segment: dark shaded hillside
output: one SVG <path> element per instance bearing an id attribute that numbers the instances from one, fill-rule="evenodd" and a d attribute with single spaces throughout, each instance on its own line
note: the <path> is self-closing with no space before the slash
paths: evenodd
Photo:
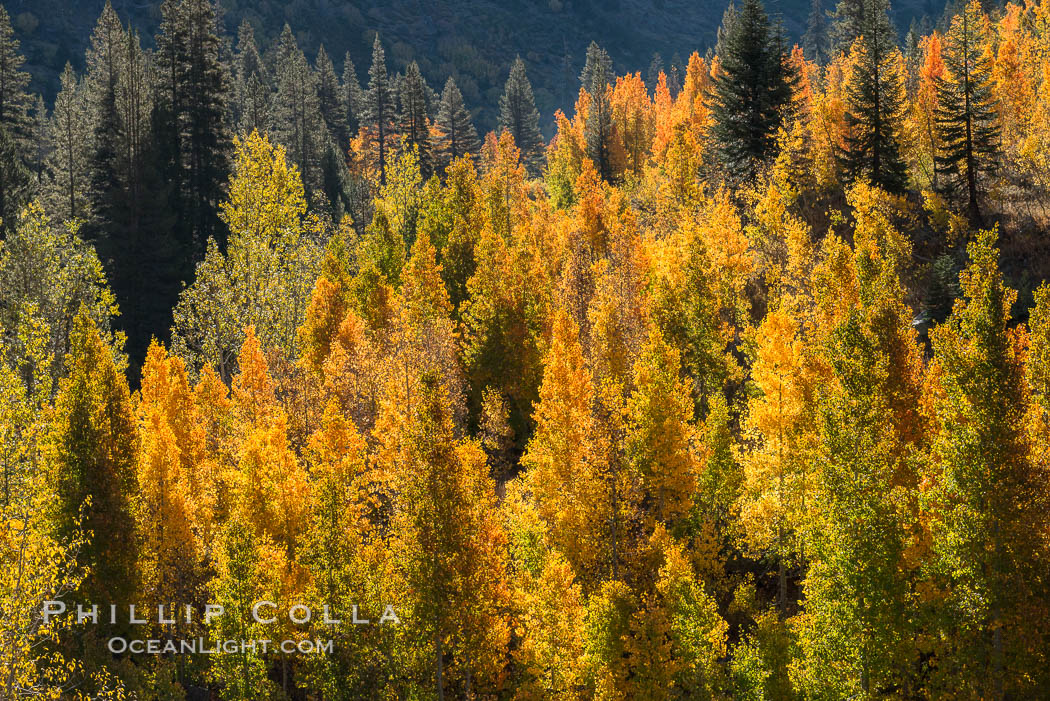
<path id="1" fill-rule="evenodd" d="M 727 0 L 392 0 L 220 0 L 231 39 L 243 17 L 253 24 L 261 44 L 268 45 L 288 22 L 311 59 L 322 42 L 339 67 L 348 50 L 362 79 L 368 67 L 373 32 L 380 32 L 394 71 L 416 59 L 432 88 L 439 89 L 449 74 L 455 78 L 483 131 L 494 127 L 498 99 L 511 62 L 518 53 L 526 60 L 536 92 L 537 104 L 547 124 L 555 108 L 570 108 L 579 85 L 577 79 L 587 44 L 594 39 L 607 48 L 618 72 L 639 71 L 646 75 L 654 53 L 659 53 L 667 66 L 676 58 L 683 66 L 692 50 L 703 52 L 712 46 Z M 51 100 L 57 90 L 58 74 L 67 61 L 82 70 L 84 49 L 105 0 L 7 0 L 7 6 L 38 90 Z M 148 45 L 160 19 L 159 1 L 114 0 L 114 6 L 125 22 L 130 19 Z M 804 33 L 810 0 L 772 0 L 766 4 L 771 15 L 781 15 L 787 33 L 795 39 Z M 937 0 L 899 0 L 893 4 L 897 27 L 905 30 L 913 18 L 924 15 L 939 16 L 944 4 Z"/>

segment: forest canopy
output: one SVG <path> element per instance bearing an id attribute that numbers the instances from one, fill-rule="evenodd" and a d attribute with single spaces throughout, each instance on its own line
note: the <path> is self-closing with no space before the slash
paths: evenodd
<path id="1" fill-rule="evenodd" d="M 418 61 L 397 69 L 382 34 L 370 35 L 368 63 L 304 52 L 292 26 L 262 43 L 246 21 L 231 39 L 212 0 L 166 0 L 150 43 L 107 3 L 91 35 L 82 73 L 67 65 L 52 104 L 35 94 L 8 11 L 0 10 L 0 697 L 197 699 L 1028 699 L 1050 687 L 1050 1 L 952 6 L 941 26 L 899 36 L 888 0 L 844 0 L 828 13 L 816 2 L 804 40 L 796 46 L 760 0 L 744 0 L 724 13 L 713 52 L 691 54 L 680 73 L 618 74 L 608 46 L 587 47 L 570 111 L 541 112 L 529 57 L 513 61 L 489 107 L 499 126 L 479 131 L 474 98 L 451 74 L 432 86 Z M 201 656 L 113 649 L 113 639 L 332 642 L 312 655 L 240 644 Z M 141 626 L 122 616 L 86 624 L 76 605 L 152 612 Z M 70 615 L 45 615 L 59 601 Z"/>

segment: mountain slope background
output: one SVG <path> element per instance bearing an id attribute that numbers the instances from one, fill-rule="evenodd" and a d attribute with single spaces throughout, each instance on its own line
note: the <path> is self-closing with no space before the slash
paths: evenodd
<path id="1" fill-rule="evenodd" d="M 231 45 L 242 18 L 252 24 L 261 47 L 269 47 L 287 22 L 311 61 L 322 43 L 339 70 L 348 51 L 362 80 L 366 77 L 374 33 L 379 31 L 392 70 L 399 70 L 415 59 L 431 87 L 439 91 L 448 75 L 455 78 L 482 131 L 495 128 L 498 101 L 511 63 L 518 54 L 525 59 L 547 132 L 555 110 L 572 107 L 586 48 L 592 39 L 607 48 L 617 73 L 640 71 L 646 78 L 655 53 L 660 55 L 665 71 L 674 63 L 683 67 L 690 53 L 711 50 L 728 1 L 678 0 L 313 0 L 219 0 Z M 81 72 L 88 39 L 106 0 L 9 0 L 5 3 L 34 81 L 32 88 L 42 93 L 50 105 L 58 88 L 58 76 L 67 61 Z M 130 22 L 141 34 L 145 45 L 150 45 L 161 16 L 159 1 L 112 0 L 123 22 Z M 768 0 L 768 13 L 781 18 L 788 38 L 795 41 L 804 33 L 812 0 Z M 914 20 L 938 21 L 945 8 L 942 0 L 897 0 L 892 7 L 896 26 L 903 34 Z M 824 0 L 825 10 L 833 10 L 834 0 Z"/>

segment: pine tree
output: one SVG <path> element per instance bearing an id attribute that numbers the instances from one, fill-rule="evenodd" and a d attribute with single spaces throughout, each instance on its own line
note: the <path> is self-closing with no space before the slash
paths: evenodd
<path id="1" fill-rule="evenodd" d="M 253 131 L 266 132 L 270 124 L 269 110 L 273 95 L 270 75 L 259 53 L 255 40 L 252 26 L 245 18 L 238 29 L 237 50 L 234 56 L 234 120 L 238 132 L 249 133 Z"/>
<path id="2" fill-rule="evenodd" d="M 592 41 L 588 48 L 585 65 L 580 77 L 583 88 L 590 96 L 584 133 L 588 155 L 594 163 L 599 174 L 603 180 L 609 181 L 615 176 L 611 151 L 613 136 L 610 85 L 614 78 L 611 60 L 606 51 Z"/>
<path id="3" fill-rule="evenodd" d="M 975 225 L 982 223 L 979 197 L 982 193 L 982 176 L 996 168 L 1000 137 L 997 100 L 994 90 L 993 65 L 990 50 L 990 29 L 979 0 L 971 0 L 960 14 L 953 18 L 950 29 L 944 40 L 943 59 L 947 74 L 936 82 L 938 100 L 936 122 L 940 151 L 936 159 L 937 168 L 965 191 L 969 213 Z"/>
<path id="4" fill-rule="evenodd" d="M 789 74 L 779 41 L 779 34 L 772 36 L 769 20 L 759 0 L 746 0 L 725 33 L 724 53 L 719 55 L 722 69 L 716 78 L 711 103 L 714 122 L 713 131 L 723 163 L 734 180 L 750 182 L 774 153 L 777 130 L 784 121 L 791 101 L 794 78 Z"/>
<path id="5" fill-rule="evenodd" d="M 387 149 L 387 141 L 392 132 L 395 108 L 392 85 L 387 72 L 385 54 L 377 33 L 373 42 L 372 62 L 369 72 L 369 81 L 364 101 L 364 119 L 372 130 L 377 152 L 377 160 L 380 172 L 380 185 L 386 185 Z"/>
<path id="6" fill-rule="evenodd" d="M 344 58 L 344 63 L 342 79 L 342 102 L 347 121 L 346 128 L 348 135 L 352 138 L 357 135 L 359 129 L 363 122 L 364 99 L 354 64 L 348 51 Z"/>
<path id="7" fill-rule="evenodd" d="M 417 63 L 413 61 L 407 66 L 405 74 L 399 83 L 399 119 L 398 128 L 404 147 L 416 149 L 421 174 L 425 180 L 433 173 L 433 157 L 430 140 L 429 107 L 427 98 L 429 90 L 421 74 Z"/>
<path id="8" fill-rule="evenodd" d="M 828 42 L 827 17 L 823 5 L 823 0 L 812 0 L 810 12 L 807 22 L 807 28 L 802 40 L 806 58 L 823 66 L 829 59 Z"/>
<path id="9" fill-rule="evenodd" d="M 137 34 L 124 30 L 111 6 L 107 4 L 96 28 L 88 55 L 88 72 L 85 82 L 94 135 L 90 160 L 89 210 L 91 217 L 85 229 L 96 242 L 101 259 L 107 264 L 114 291 L 122 312 L 119 323 L 131 340 L 128 350 L 134 364 L 142 361 L 150 335 L 161 335 L 167 325 L 167 317 L 190 256 L 185 237 L 177 237 L 173 219 L 179 215 L 169 207 L 180 180 L 171 182 L 171 140 L 158 141 L 156 128 L 165 118 L 157 114 L 154 99 L 157 92 L 151 82 L 152 73 Z"/>
<path id="10" fill-rule="evenodd" d="M 532 86 L 528 79 L 524 61 L 518 56 L 512 66 L 503 94 L 500 99 L 500 127 L 510 132 L 517 147 L 521 150 L 522 159 L 532 174 L 538 174 L 543 160 L 545 144 L 539 126 L 540 116 L 535 104 Z"/>
<path id="11" fill-rule="evenodd" d="M 317 77 L 304 56 L 289 25 L 285 24 L 278 45 L 276 63 L 276 77 L 277 87 L 272 110 L 272 130 L 275 140 L 286 148 L 290 161 L 298 167 L 309 200 L 322 186 L 321 159 L 329 137 L 320 109 Z"/>
<path id="12" fill-rule="evenodd" d="M 0 210 L 0 227 L 12 227 L 27 197 L 29 188 L 29 174 L 27 170 L 31 131 L 29 110 L 31 101 L 27 90 L 30 79 L 29 74 L 21 70 L 25 59 L 19 52 L 19 41 L 15 39 L 9 16 L 5 8 L 0 5 L 0 133 Z"/>
<path id="13" fill-rule="evenodd" d="M 846 117 L 847 136 L 844 151 L 839 156 L 848 176 L 853 180 L 864 179 L 891 192 L 901 192 L 907 184 L 907 174 L 902 152 L 901 131 L 906 103 L 902 55 L 896 47 L 896 35 L 888 15 L 888 0 L 861 0 L 864 4 L 860 37 L 853 45 L 851 56 L 853 67 L 846 89 L 847 112 Z"/>
<path id="14" fill-rule="evenodd" d="M 319 49 L 315 63 L 317 82 L 318 106 L 328 132 L 332 137 L 340 153 L 346 153 L 349 148 L 350 136 L 348 129 L 344 93 L 330 58 L 322 45 Z"/>
<path id="15" fill-rule="evenodd" d="M 13 228 L 16 224 L 20 211 L 31 195 L 32 177 L 24 162 L 24 153 L 15 140 L 6 130 L 0 130 L 0 230 Z"/>
<path id="16" fill-rule="evenodd" d="M 831 17 L 831 22 L 829 40 L 829 49 L 832 57 L 842 54 L 848 54 L 855 40 L 864 35 L 867 27 L 866 21 L 870 21 L 871 17 L 866 17 L 867 13 L 873 10 L 869 0 L 839 0 Z"/>
<path id="17" fill-rule="evenodd" d="M 31 99 L 27 91 L 30 81 L 30 74 L 21 70 L 25 60 L 19 51 L 20 43 L 15 37 L 7 10 L 0 5 L 0 129 L 7 131 L 15 142 L 22 146 L 30 136 L 29 112 Z"/>
<path id="18" fill-rule="evenodd" d="M 61 87 L 57 96 L 49 127 L 49 146 L 48 169 L 51 175 L 49 203 L 53 214 L 57 220 L 64 221 L 87 218 L 87 194 L 90 147 L 90 136 L 88 107 L 85 101 L 85 90 L 68 62 L 60 78 Z"/>
<path id="19" fill-rule="evenodd" d="M 219 34 L 219 21 L 213 0 L 166 0 L 162 5 L 162 21 L 157 38 L 157 73 L 160 86 L 157 92 L 157 118 L 153 125 L 160 143 L 166 144 L 166 179 L 171 184 L 172 209 L 176 217 L 175 227 L 184 256 L 193 259 L 203 253 L 205 243 L 210 236 L 225 241 L 225 232 L 217 214 L 228 174 L 231 143 L 229 106 L 230 82 L 222 53 L 225 49 Z"/>
<path id="20" fill-rule="evenodd" d="M 469 113 L 464 104 L 462 94 L 453 79 L 449 77 L 442 92 L 441 101 L 435 119 L 435 124 L 439 133 L 437 147 L 439 167 L 442 171 L 461 156 L 476 154 L 480 148 L 480 142 Z"/>

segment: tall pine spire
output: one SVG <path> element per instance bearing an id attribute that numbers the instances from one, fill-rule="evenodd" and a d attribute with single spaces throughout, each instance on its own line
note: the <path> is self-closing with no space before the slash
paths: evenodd
<path id="1" fill-rule="evenodd" d="M 471 121 L 470 114 L 464 104 L 462 95 L 451 76 L 445 84 L 435 121 L 439 131 L 438 144 L 439 163 L 443 169 L 460 156 L 476 153 L 480 147 L 480 142 L 476 131 Z"/>
<path id="2" fill-rule="evenodd" d="M 902 55 L 896 45 L 896 34 L 888 17 L 889 0 L 862 0 L 863 6 L 860 37 L 853 43 L 852 52 L 853 69 L 846 87 L 847 108 L 846 121 L 848 133 L 841 161 L 850 180 L 865 179 L 891 192 L 901 192 L 907 183 L 907 174 L 902 154 L 901 133 L 905 107 L 905 92 Z"/>
<path id="3" fill-rule="evenodd" d="M 413 61 L 408 65 L 404 77 L 400 80 L 399 101 L 400 105 L 399 130 L 404 147 L 416 148 L 422 177 L 427 178 L 433 171 L 433 158 L 429 130 L 429 109 L 427 97 L 428 90 L 417 63 Z"/>
<path id="4" fill-rule="evenodd" d="M 713 133 L 717 141 L 721 160 L 733 180 L 751 181 L 773 154 L 777 130 L 783 122 L 790 104 L 794 79 L 788 72 L 780 44 L 780 35 L 772 31 L 768 17 L 759 0 L 745 0 L 739 11 L 734 14 L 725 32 L 719 57 L 722 69 L 716 77 L 711 105 L 714 121 Z"/>
<path id="5" fill-rule="evenodd" d="M 373 132 L 373 138 L 376 144 L 381 186 L 386 184 L 386 170 L 388 150 L 387 140 L 391 134 L 394 116 L 394 97 L 391 82 L 386 67 L 385 54 L 377 33 L 373 45 L 372 64 L 369 70 L 369 83 L 365 98 L 365 110 L 366 119 Z"/>
<path id="6" fill-rule="evenodd" d="M 532 87 L 526 73 L 525 63 L 519 56 L 514 61 L 503 94 L 500 99 L 500 127 L 510 132 L 514 139 L 516 145 L 521 151 L 521 159 L 533 174 L 539 173 L 544 151 L 544 141 L 539 126 L 539 113 L 536 107 Z"/>

